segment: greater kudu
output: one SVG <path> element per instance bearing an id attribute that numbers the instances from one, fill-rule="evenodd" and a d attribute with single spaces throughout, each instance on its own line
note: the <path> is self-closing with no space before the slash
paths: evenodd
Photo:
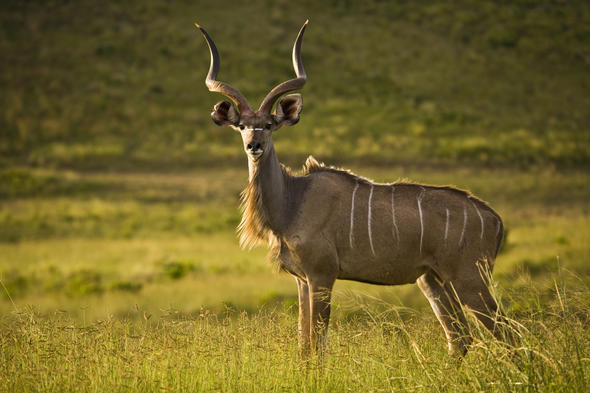
<path id="1" fill-rule="evenodd" d="M 296 176 L 279 163 L 272 141 L 272 132 L 284 125 L 295 125 L 298 121 L 302 106 L 301 94 L 281 95 L 304 87 L 306 77 L 300 54 L 302 38 L 308 22 L 300 30 L 293 48 L 293 65 L 297 77 L 276 86 L 266 97 L 255 113 L 243 95 L 227 84 L 216 79 L 219 68 L 219 56 L 214 42 L 205 30 L 198 25 L 210 49 L 211 61 L 206 83 L 210 91 L 223 94 L 234 102 L 222 101 L 213 106 L 212 118 L 217 125 L 227 125 L 240 132 L 248 159 L 249 182 L 242 195 L 241 245 L 248 247 L 261 243 L 267 243 L 281 269 L 291 273 L 297 281 L 299 300 L 299 338 L 302 351 L 322 349 L 325 342 L 330 313 L 330 293 L 336 279 L 352 280 L 383 285 L 396 285 L 416 282 L 430 303 L 446 334 L 450 351 L 464 354 L 470 341 L 466 320 L 460 305 L 469 307 L 487 328 L 494 330 L 497 316 L 497 305 L 488 288 L 485 276 L 481 274 L 481 265 L 491 272 L 503 235 L 503 225 L 500 217 L 486 203 L 467 192 L 451 187 L 441 187 L 403 182 L 380 184 L 355 175 L 348 171 L 325 166 L 310 156 L 305 163 L 302 175 Z"/>

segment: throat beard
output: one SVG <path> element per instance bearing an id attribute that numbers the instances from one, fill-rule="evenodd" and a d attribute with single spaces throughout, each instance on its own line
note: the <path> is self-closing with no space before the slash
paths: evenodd
<path id="1" fill-rule="evenodd" d="M 248 157 L 249 175 L 249 182 L 241 195 L 241 204 L 242 218 L 238 228 L 240 236 L 240 245 L 244 248 L 252 248 L 253 246 L 269 242 L 273 236 L 273 230 L 276 226 L 277 220 L 280 216 L 280 211 L 282 206 L 283 186 L 283 171 L 272 146 L 265 152 L 264 156 L 257 160 Z M 270 212 L 276 212 L 272 218 Z"/>
<path id="2" fill-rule="evenodd" d="M 257 180 L 256 171 L 251 172 L 251 177 L 249 183 L 241 194 L 241 204 L 242 218 L 238 227 L 238 231 L 240 236 L 240 247 L 249 249 L 257 245 L 268 242 L 271 232 L 269 225 L 267 213 L 263 205 L 261 190 Z"/>

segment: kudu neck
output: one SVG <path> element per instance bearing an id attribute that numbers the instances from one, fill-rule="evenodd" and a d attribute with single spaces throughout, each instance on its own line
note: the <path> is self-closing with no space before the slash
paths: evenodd
<path id="1" fill-rule="evenodd" d="M 248 158 L 249 172 L 249 180 L 259 194 L 260 202 L 259 208 L 264 210 L 263 216 L 267 217 L 268 222 L 266 223 L 273 232 L 280 233 L 283 223 L 283 212 L 285 200 L 286 186 L 285 176 L 289 176 L 283 170 L 275 151 L 274 146 L 271 145 L 264 156 L 259 160 L 255 162 L 252 159 Z"/>
<path id="2" fill-rule="evenodd" d="M 276 179 L 274 180 L 282 179 L 283 173 L 281 166 L 275 151 L 274 146 L 271 145 L 264 156 L 257 161 L 255 161 L 248 157 L 249 177 L 249 181 L 259 183 L 267 180 Z"/>

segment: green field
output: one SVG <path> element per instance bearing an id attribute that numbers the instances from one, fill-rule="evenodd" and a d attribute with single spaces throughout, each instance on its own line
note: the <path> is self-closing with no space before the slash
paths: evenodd
<path id="1" fill-rule="evenodd" d="M 590 6 L 583 1 L 383 2 L 258 0 L 247 3 L 130 1 L 119 4 L 84 0 L 76 2 L 5 2 L 0 7 L 0 391 L 122 391 L 475 392 L 582 392 L 590 383 L 590 75 Z M 494 291 L 521 339 L 514 348 L 497 341 L 472 321 L 474 344 L 461 365 L 447 355 L 443 330 L 416 286 L 387 287 L 337 281 L 326 357 L 303 359 L 297 353 L 297 292 L 294 280 L 267 262 L 265 249 L 240 250 L 235 230 L 239 220 L 239 194 L 247 182 L 247 168 L 238 134 L 213 125 L 208 114 L 218 98 L 203 85 L 210 55 L 193 22 L 200 22 L 214 37 L 222 56 L 220 77 L 241 90 L 255 107 L 273 85 L 292 76 L 289 51 L 298 29 L 306 18 L 311 19 L 303 44 L 303 57 L 309 80 L 303 91 L 304 107 L 300 123 L 274 135 L 278 158 L 298 169 L 308 154 L 381 182 L 404 179 L 431 184 L 451 184 L 469 190 L 490 203 L 503 218 L 507 232 L 494 272 Z"/>
<path id="2" fill-rule="evenodd" d="M 333 318 L 325 363 L 304 362 L 297 357 L 296 328 L 296 287 L 289 275 L 276 273 L 260 249 L 250 252 L 239 250 L 234 228 L 238 219 L 238 192 L 245 182 L 246 169 L 214 169 L 170 175 L 139 173 L 123 174 L 14 169 L 5 171 L 1 217 L 0 269 L 2 274 L 0 382 L 2 390 L 87 391 L 101 390 L 158 391 L 165 390 L 230 391 L 291 390 L 304 391 L 379 390 L 434 391 L 579 391 L 586 386 L 589 371 L 590 333 L 588 329 L 590 238 L 588 172 L 520 171 L 501 169 L 417 169 L 364 167 L 357 170 L 378 180 L 406 177 L 430 183 L 452 183 L 465 187 L 488 199 L 505 218 L 508 235 L 496 265 L 496 290 L 509 316 L 523 326 L 523 344 L 510 351 L 481 330 L 459 373 L 448 374 L 456 367 L 448 357 L 442 330 L 416 286 L 384 287 L 344 282 L 336 283 Z"/>
<path id="3" fill-rule="evenodd" d="M 177 168 L 241 163 L 241 150 L 234 134 L 215 126 L 209 118 L 210 108 L 222 97 L 209 93 L 203 83 L 209 64 L 208 48 L 193 23 L 202 24 L 214 38 L 221 53 L 221 78 L 241 90 L 255 107 L 272 87 L 293 75 L 289 52 L 297 32 L 305 19 L 310 19 L 303 46 L 303 58 L 309 79 L 304 91 L 304 112 L 296 129 L 281 130 L 282 159 L 297 163 L 311 152 L 328 161 L 382 164 L 422 162 L 528 166 L 548 163 L 565 167 L 590 166 L 590 79 L 587 74 L 590 58 L 590 7 L 586 1 L 526 1 L 504 2 L 464 0 L 447 4 L 438 2 L 398 2 L 330 0 L 325 2 L 257 1 L 223 7 L 213 0 L 181 1 L 170 4 L 158 1 L 100 2 L 85 0 L 74 2 L 8 2 L 2 5 L 0 37 L 0 85 L 4 94 L 0 95 L 0 155 L 2 162 L 47 167 L 120 170 Z"/>

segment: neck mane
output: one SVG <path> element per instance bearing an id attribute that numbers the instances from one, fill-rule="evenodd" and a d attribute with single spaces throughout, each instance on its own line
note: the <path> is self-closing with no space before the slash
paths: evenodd
<path id="1" fill-rule="evenodd" d="M 242 218 L 238 228 L 240 236 L 240 245 L 245 248 L 251 248 L 256 245 L 266 243 L 271 243 L 281 234 L 284 223 L 283 216 L 288 184 L 291 177 L 287 169 L 280 164 L 273 147 L 267 153 L 258 163 L 249 159 L 249 183 L 241 194 L 241 202 Z"/>
<path id="2" fill-rule="evenodd" d="M 314 172 L 329 170 L 336 170 L 325 167 L 310 155 L 305 163 L 299 176 L 292 175 L 290 169 L 279 162 L 275 151 L 272 146 L 266 156 L 256 163 L 249 160 L 249 183 L 241 194 L 241 202 L 242 218 L 238 228 L 240 236 L 240 245 L 245 248 L 251 248 L 256 245 L 267 244 L 272 248 L 276 247 L 278 238 L 285 233 L 289 225 L 298 213 L 310 180 L 308 175 Z"/>

